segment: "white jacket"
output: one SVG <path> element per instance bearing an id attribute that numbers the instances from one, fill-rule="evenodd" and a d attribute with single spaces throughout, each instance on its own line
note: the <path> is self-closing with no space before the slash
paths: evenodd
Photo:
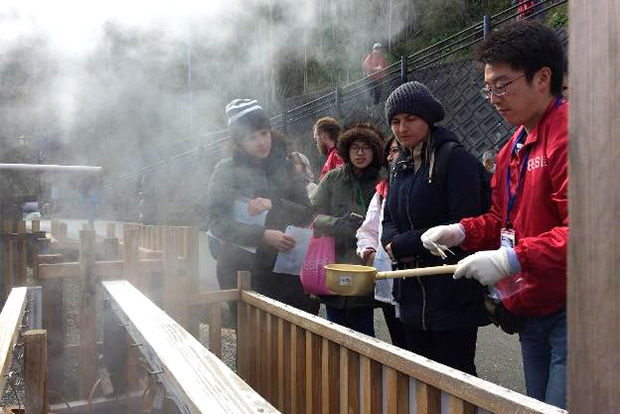
<path id="1" fill-rule="evenodd" d="M 375 261 L 374 266 L 380 271 L 391 270 L 391 262 L 380 242 L 381 238 L 383 216 L 385 200 L 382 200 L 380 194 L 376 192 L 369 204 L 364 221 L 356 233 L 357 241 L 357 254 L 363 259 L 363 253 L 368 249 L 372 249 L 376 251 Z M 391 279 L 378 280 L 375 286 L 375 299 L 392 304 L 396 304 L 392 294 L 393 280 Z"/>

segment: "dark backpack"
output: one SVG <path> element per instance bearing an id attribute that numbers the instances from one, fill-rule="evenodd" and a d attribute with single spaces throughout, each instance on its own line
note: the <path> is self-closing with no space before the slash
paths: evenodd
<path id="1" fill-rule="evenodd" d="M 435 176 L 446 182 L 447 163 L 452 151 L 458 147 L 462 147 L 461 144 L 453 141 L 449 141 L 442 144 L 436 152 L 435 161 Z M 486 170 L 480 161 L 477 160 L 478 174 L 480 189 L 480 201 L 481 208 L 480 215 L 488 212 L 491 206 L 491 190 L 490 183 L 491 175 Z"/>

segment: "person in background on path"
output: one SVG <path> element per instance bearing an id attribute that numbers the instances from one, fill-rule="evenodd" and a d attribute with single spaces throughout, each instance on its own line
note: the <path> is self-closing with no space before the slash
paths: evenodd
<path id="1" fill-rule="evenodd" d="M 553 30 L 537 22 L 523 21 L 504 26 L 490 34 L 477 49 L 477 60 L 484 64 L 484 94 L 510 125 L 519 127 L 497 156 L 497 168 L 492 180 L 492 207 L 487 214 L 430 229 L 421 237 L 425 247 L 436 253 L 437 244 L 449 247 L 459 246 L 466 251 L 475 253 L 459 262 L 454 279 L 474 279 L 487 286 L 492 286 L 493 299 L 497 300 L 495 316 L 500 327 L 518 332 L 521 344 L 527 395 L 562 408 L 566 407 L 566 368 L 567 346 L 566 306 L 567 296 L 567 248 L 569 239 L 568 190 L 568 123 L 569 103 L 562 98 L 562 85 L 565 61 L 562 47 Z"/>
<path id="2" fill-rule="evenodd" d="M 377 184 L 375 194 L 370 202 L 364 221 L 356 233 L 357 241 L 357 254 L 367 266 L 375 267 L 375 258 L 378 252 L 381 257 L 387 258 L 387 254 L 381 245 L 382 224 L 385 201 L 388 191 L 388 180 L 384 179 Z M 382 307 L 387 326 L 390 334 L 392 344 L 402 348 L 406 350 L 406 341 L 403 324 L 395 315 L 395 302 L 392 294 L 393 284 L 393 279 L 377 280 L 375 292 L 375 299 L 385 303 Z M 389 167 L 399 154 L 399 144 L 394 136 L 387 141 L 383 152 Z"/>
<path id="3" fill-rule="evenodd" d="M 383 137 L 379 130 L 369 124 L 357 124 L 343 131 L 338 138 L 338 149 L 345 159 L 345 165 L 329 172 L 320 183 L 312 199 L 314 210 L 317 215 L 314 222 L 315 237 L 330 236 L 335 237 L 335 251 L 336 263 L 363 264 L 356 252 L 356 233 L 364 218 L 368 206 L 375 192 L 375 185 L 382 180 L 384 159 L 382 155 Z M 374 337 L 373 310 L 380 305 L 372 294 L 364 297 L 332 296 L 320 296 L 319 300 L 326 305 L 328 320 Z"/>
<path id="4" fill-rule="evenodd" d="M 408 82 L 393 91 L 386 101 L 385 110 L 386 119 L 401 146 L 401 150 L 391 169 L 388 194 L 384 209 L 382 244 L 399 269 L 454 264 L 466 255 L 459 249 L 453 249 L 444 260 L 433 255 L 423 247 L 420 237 L 430 227 L 481 214 L 483 207 L 479 165 L 476 159 L 461 146 L 454 132 L 435 125 L 444 118 L 444 108 L 427 87 L 419 82 Z M 484 288 L 476 282 L 469 280 L 454 281 L 450 274 L 425 278 L 394 279 L 394 295 L 404 326 L 408 350 L 469 374 L 476 375 L 475 356 L 478 327 L 489 323 L 484 306 Z"/>
<path id="5" fill-rule="evenodd" d="M 297 172 L 301 175 L 303 179 L 306 183 L 306 190 L 310 198 L 318 186 L 314 181 L 314 175 L 311 169 L 310 162 L 308 158 L 304 154 L 297 152 L 292 152 L 290 158 Z"/>
<path id="6" fill-rule="evenodd" d="M 206 225 L 208 230 L 221 241 L 217 259 L 218 265 L 217 278 L 222 290 L 236 287 L 236 273 L 240 270 L 250 270 L 252 274 L 251 283 L 252 289 L 276 300 L 316 315 L 319 305 L 304 294 L 299 277 L 274 273 L 273 269 L 278 252 L 286 252 L 295 247 L 295 239 L 283 233 L 288 225 L 304 227 L 312 221 L 312 208 L 301 177 L 287 158 L 285 138 L 271 129 L 269 118 L 255 99 L 235 99 L 225 109 L 234 146 L 232 158 L 224 159 L 217 164 L 210 180 L 206 210 Z M 247 224 L 236 220 L 233 214 L 235 202 L 249 200 L 247 210 L 249 217 L 267 213 L 263 224 Z M 255 248 L 255 254 L 247 250 Z"/>
<path id="7" fill-rule="evenodd" d="M 384 77 L 383 70 L 389 66 L 389 62 L 382 52 L 382 45 L 379 43 L 374 43 L 372 52 L 366 57 L 363 63 L 363 67 L 368 77 L 368 85 L 370 98 L 374 105 L 378 104 L 380 100 L 382 91 L 381 82 Z"/>
<path id="8" fill-rule="evenodd" d="M 323 117 L 316 122 L 313 128 L 313 136 L 318 148 L 320 154 L 325 155 L 327 158 L 321 170 L 320 181 L 330 171 L 344 164 L 344 160 L 337 150 L 336 146 L 337 138 L 342 129 L 335 119 L 328 117 Z"/>

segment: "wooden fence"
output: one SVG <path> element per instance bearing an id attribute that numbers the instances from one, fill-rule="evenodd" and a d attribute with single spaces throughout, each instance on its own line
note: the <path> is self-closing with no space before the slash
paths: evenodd
<path id="1" fill-rule="evenodd" d="M 118 392 L 126 396 L 124 411 L 134 412 L 167 396 L 181 412 L 205 412 L 218 405 L 221 412 L 245 412 L 322 413 L 412 413 L 423 414 L 508 413 L 549 414 L 566 412 L 543 403 L 308 314 L 249 290 L 249 272 L 240 272 L 237 289 L 213 292 L 198 292 L 198 233 L 196 229 L 125 224 L 122 243 L 116 239 L 113 225 L 109 226 L 105 239 L 97 246 L 95 232 L 89 229 L 80 231 L 79 262 L 49 263 L 60 258 L 49 252 L 45 264 L 38 260 L 35 282 L 43 286 L 43 326 L 48 333 L 49 388 L 57 390 L 64 379 L 62 374 L 67 346 L 63 343 L 64 325 L 62 294 L 64 278 L 79 281 L 79 401 L 70 402 L 71 407 L 118 407 Z M 222 302 L 238 302 L 237 373 L 252 389 L 218 360 L 222 353 Z M 96 343 L 97 289 L 104 290 L 109 299 L 103 302 L 103 344 Z M 197 317 L 208 308 L 209 352 L 194 339 L 199 334 Z M 70 412 L 65 406 L 52 406 L 55 413 Z M 95 398 L 98 389 L 103 398 Z"/>

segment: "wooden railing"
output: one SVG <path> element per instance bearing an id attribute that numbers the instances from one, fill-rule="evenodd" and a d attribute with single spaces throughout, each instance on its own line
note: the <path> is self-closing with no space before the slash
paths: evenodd
<path id="1" fill-rule="evenodd" d="M 238 289 L 214 292 L 199 292 L 197 285 L 198 232 L 192 229 L 163 228 L 159 229 L 125 225 L 122 244 L 117 240 L 111 226 L 104 242 L 104 260 L 97 261 L 94 230 L 81 230 L 79 262 L 70 263 L 39 263 L 36 280 L 44 287 L 43 318 L 49 333 L 50 383 L 57 387 L 64 362 L 62 295 L 62 279 L 80 280 L 80 305 L 79 380 L 81 401 L 71 403 L 77 406 L 94 404 L 93 393 L 98 384 L 103 390 L 106 377 L 100 369 L 117 376 L 115 393 L 122 393 L 135 404 L 126 408 L 129 413 L 141 408 L 136 405 L 154 393 L 152 389 L 140 389 L 139 377 L 159 379 L 182 412 L 208 412 L 217 404 L 226 412 L 242 412 L 325 413 L 383 413 L 452 414 L 487 413 L 560 414 L 564 411 L 319 318 L 250 291 L 249 272 L 239 272 Z M 252 389 L 247 386 L 217 358 L 222 354 L 222 316 L 219 308 L 223 302 L 238 302 L 237 339 L 237 373 Z M 96 337 L 96 306 L 94 293 L 100 281 L 111 299 L 104 304 L 103 363 L 98 360 Z M 197 342 L 199 320 L 191 317 L 203 314 L 208 308 L 209 352 Z M 115 398 L 99 399 L 97 403 L 113 407 Z M 52 408 L 57 413 L 69 412 L 59 405 Z M 140 354 L 146 362 L 140 363 Z"/>
<path id="2" fill-rule="evenodd" d="M 490 412 L 494 413 L 551 414 L 567 413 L 562 410 L 441 364 L 285 305 L 257 293 L 245 290 L 241 294 L 239 313 L 238 352 L 238 373 L 257 391 L 284 413 L 342 413 L 410 413 L 425 414 Z M 247 286 L 247 279 L 239 285 Z"/>

